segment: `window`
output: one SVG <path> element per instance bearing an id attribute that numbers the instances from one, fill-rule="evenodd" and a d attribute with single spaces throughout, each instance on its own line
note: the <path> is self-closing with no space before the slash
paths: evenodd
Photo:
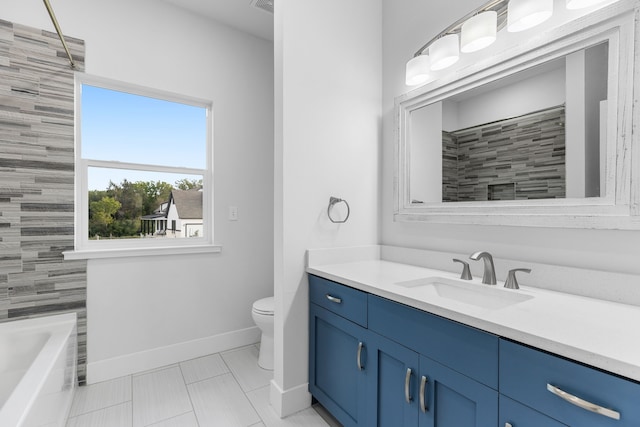
<path id="1" fill-rule="evenodd" d="M 76 253 L 106 250 L 139 250 L 212 246 L 212 126 L 210 102 L 78 74 L 76 86 L 76 219 Z"/>

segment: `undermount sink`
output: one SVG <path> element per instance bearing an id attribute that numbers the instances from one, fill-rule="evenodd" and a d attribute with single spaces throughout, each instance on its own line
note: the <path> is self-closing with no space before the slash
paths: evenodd
<path id="1" fill-rule="evenodd" d="M 532 296 L 512 290 L 508 290 L 501 287 L 476 283 L 472 282 L 441 277 L 428 277 L 409 281 L 397 282 L 396 285 L 408 288 L 414 288 L 419 289 L 420 294 L 424 296 L 435 296 L 465 304 L 491 310 L 500 309 L 529 300 Z"/>

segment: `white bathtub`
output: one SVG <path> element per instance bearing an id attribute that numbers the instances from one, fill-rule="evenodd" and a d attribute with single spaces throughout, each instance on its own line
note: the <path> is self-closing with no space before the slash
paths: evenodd
<path id="1" fill-rule="evenodd" d="M 9 322 L 0 323 L 0 426 L 5 427 L 64 427 L 71 405 L 76 385 L 77 337 L 76 322 L 76 313 Z"/>

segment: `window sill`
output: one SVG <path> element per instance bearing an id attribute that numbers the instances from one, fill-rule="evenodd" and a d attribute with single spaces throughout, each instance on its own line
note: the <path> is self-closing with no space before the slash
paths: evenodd
<path id="1" fill-rule="evenodd" d="M 140 256 L 153 256 L 176 255 L 212 253 L 220 253 L 222 250 L 222 245 L 211 245 L 188 246 L 174 247 L 135 248 L 104 249 L 92 250 L 79 250 L 63 252 L 64 260 L 70 260 L 106 259 L 115 258 L 126 258 Z"/>

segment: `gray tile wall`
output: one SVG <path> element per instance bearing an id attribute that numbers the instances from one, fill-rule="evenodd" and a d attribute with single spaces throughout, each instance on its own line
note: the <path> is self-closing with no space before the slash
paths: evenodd
<path id="1" fill-rule="evenodd" d="M 458 201 L 458 147 L 456 138 L 452 133 L 443 131 L 442 135 L 443 143 L 443 157 L 442 161 L 443 173 L 442 183 L 443 185 L 442 192 L 443 202 L 453 202 Z"/>
<path id="2" fill-rule="evenodd" d="M 508 198 L 517 200 L 559 198 L 564 198 L 566 193 L 565 178 L 565 107 L 557 107 L 548 110 L 467 129 L 451 132 L 443 132 L 443 201 L 485 201 L 492 197 L 503 200 Z M 457 158 L 456 166 L 457 178 L 452 178 L 450 169 L 453 158 Z"/>
<path id="3" fill-rule="evenodd" d="M 78 314 L 78 376 L 81 383 L 85 381 L 86 363 L 86 261 L 64 261 L 62 252 L 74 248 L 74 76 L 57 34 L 0 20 L 0 322 L 71 312 Z M 67 42 L 80 72 L 84 67 L 84 41 L 66 37 Z"/>

